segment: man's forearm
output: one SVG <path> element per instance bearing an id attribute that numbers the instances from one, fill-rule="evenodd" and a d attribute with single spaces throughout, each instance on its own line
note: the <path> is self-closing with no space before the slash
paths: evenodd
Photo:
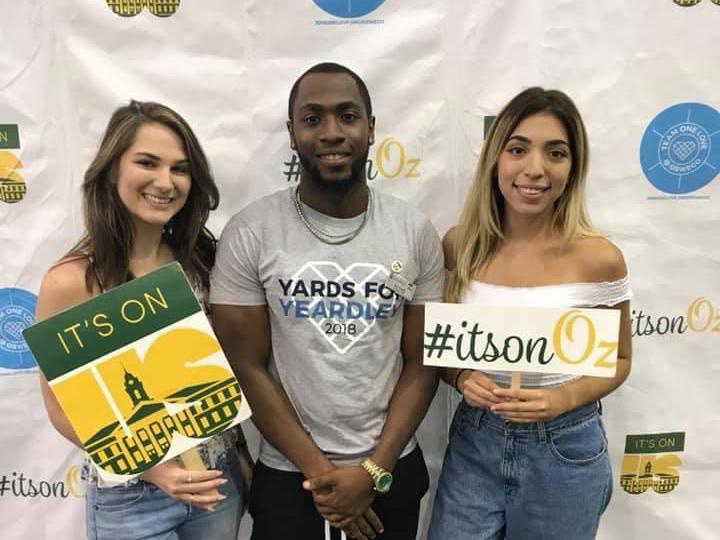
<path id="1" fill-rule="evenodd" d="M 266 369 L 259 367 L 247 368 L 238 371 L 245 372 L 237 375 L 253 412 L 253 422 L 263 436 L 267 440 L 297 466 L 306 477 L 313 477 L 331 470 L 333 466 L 304 430 L 294 409 L 281 385 L 274 379 Z"/>
<path id="2" fill-rule="evenodd" d="M 215 331 L 253 412 L 253 421 L 263 436 L 301 470 L 307 476 L 314 476 L 334 468 L 303 428 L 283 388 L 269 373 L 267 365 L 270 354 L 270 327 L 266 305 L 239 306 L 214 304 L 212 308 Z"/>
<path id="3" fill-rule="evenodd" d="M 435 368 L 427 367 L 418 363 L 406 364 L 391 397 L 385 424 L 379 442 L 372 456 L 372 460 L 384 468 L 389 470 L 393 469 L 403 450 L 424 417 L 435 394 L 438 384 L 438 373 Z"/>

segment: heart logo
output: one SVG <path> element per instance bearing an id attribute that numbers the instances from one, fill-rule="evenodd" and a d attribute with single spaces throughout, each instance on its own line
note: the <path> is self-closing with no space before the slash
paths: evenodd
<path id="1" fill-rule="evenodd" d="M 366 318 L 363 313 L 368 309 L 376 313 L 381 303 L 390 304 L 390 308 L 393 312 L 397 307 L 398 299 L 394 294 L 389 298 L 385 298 L 377 291 L 364 295 L 366 283 L 370 281 L 384 283 L 389 274 L 386 268 L 380 264 L 354 263 L 344 269 L 336 263 L 328 261 L 316 261 L 306 263 L 292 276 L 292 280 L 302 280 L 307 281 L 320 279 L 326 282 L 335 282 L 342 285 L 348 282 L 354 284 L 355 296 L 351 298 L 339 297 L 331 299 L 335 303 L 341 305 L 344 313 L 352 313 L 352 307 L 362 306 L 362 312 L 356 311 L 357 318 L 347 318 L 340 321 L 332 316 L 324 317 L 312 317 L 308 319 L 324 339 L 340 354 L 345 354 L 369 332 L 376 323 L 376 317 Z M 309 305 L 308 309 L 311 314 L 317 305 L 326 300 L 323 296 L 314 298 Z"/>
<path id="2" fill-rule="evenodd" d="M 684 141 L 679 141 L 675 142 L 672 146 L 672 150 L 675 155 L 679 157 L 681 161 L 684 161 L 695 152 L 697 148 L 697 144 L 693 141 L 686 140 Z"/>

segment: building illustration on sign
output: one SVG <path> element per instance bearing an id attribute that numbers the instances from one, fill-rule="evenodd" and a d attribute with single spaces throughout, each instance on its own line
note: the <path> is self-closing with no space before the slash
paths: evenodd
<path id="1" fill-rule="evenodd" d="M 10 204 L 16 203 L 20 201 L 25 197 L 27 190 L 26 184 L 22 174 L 23 164 L 17 155 L 10 150 L 20 150 L 20 144 L 19 129 L 16 124 L 0 124 L 0 201 Z"/>
<path id="2" fill-rule="evenodd" d="M 652 488 L 655 492 L 660 494 L 667 493 L 675 489 L 681 480 L 678 474 L 668 474 L 661 472 L 656 473 L 653 469 L 653 460 L 648 460 L 645 464 L 643 474 L 632 473 L 621 475 L 620 485 L 627 493 L 634 494 L 640 494 L 645 492 L 648 488 Z"/>
<path id="3" fill-rule="evenodd" d="M 113 13 L 122 17 L 132 17 L 139 14 L 145 9 L 154 15 L 160 17 L 169 17 L 175 14 L 178 9 L 180 4 L 180 0 L 106 0 L 107 6 L 111 9 Z"/>
<path id="4" fill-rule="evenodd" d="M 126 422 L 131 434 L 129 437 L 121 423 L 116 421 L 105 426 L 84 442 L 84 446 L 95 464 L 108 472 L 123 475 L 137 473 L 162 460 L 170 446 L 175 432 L 190 438 L 205 438 L 220 432 L 229 426 L 236 418 L 242 398 L 240 388 L 234 377 L 223 380 L 187 387 L 159 400 L 148 395 L 141 380 L 126 370 L 124 377 L 125 392 L 132 403 L 133 409 Z M 168 412 L 167 403 L 179 406 L 185 404 L 189 405 L 173 415 Z"/>

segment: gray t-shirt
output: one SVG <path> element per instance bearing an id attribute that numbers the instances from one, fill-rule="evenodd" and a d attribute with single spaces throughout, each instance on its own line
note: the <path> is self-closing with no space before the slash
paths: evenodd
<path id="1" fill-rule="evenodd" d="M 222 233 L 211 281 L 211 304 L 248 305 L 268 305 L 271 330 L 272 353 L 269 363 L 270 372 L 282 384 L 305 430 L 330 460 L 341 465 L 356 463 L 372 454 L 383 429 L 390 399 L 402 370 L 401 341 L 404 300 L 383 285 L 394 269 L 417 288 L 409 305 L 442 300 L 444 269 L 439 237 L 428 219 L 402 200 L 374 191 L 367 221 L 358 235 L 346 244 L 332 245 L 319 241 L 301 221 L 295 208 L 292 187 L 255 201 L 232 218 Z M 345 233 L 359 226 L 364 216 L 338 220 L 303 205 L 303 212 L 314 225 L 331 234 Z M 267 441 L 261 442 L 260 459 L 269 467 L 296 472 L 297 468 Z M 404 456 L 416 446 L 414 437 L 403 451 Z"/>

